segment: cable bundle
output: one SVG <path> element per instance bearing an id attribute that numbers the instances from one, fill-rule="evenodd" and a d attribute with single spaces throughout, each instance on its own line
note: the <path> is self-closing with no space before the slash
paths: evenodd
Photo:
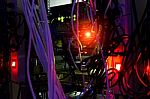
<path id="1" fill-rule="evenodd" d="M 32 84 L 30 78 L 29 65 L 29 61 L 31 48 L 31 44 L 32 42 L 35 48 L 36 53 L 42 65 L 45 72 L 47 72 L 48 80 L 48 98 L 51 99 L 65 99 L 65 96 L 60 83 L 58 79 L 56 78 L 56 74 L 54 60 L 54 55 L 52 42 L 51 38 L 51 34 L 48 23 L 47 15 L 45 7 L 44 0 L 40 0 L 38 5 L 39 7 L 37 10 L 34 0 L 32 0 L 32 4 L 30 1 L 31 0 L 22 0 L 22 5 L 24 14 L 26 19 L 30 34 L 29 35 L 28 55 L 27 58 L 27 75 L 30 88 L 32 93 L 33 99 L 36 99 L 36 96 L 32 87 Z"/>
<path id="2" fill-rule="evenodd" d="M 134 21 L 136 25 L 136 27 L 129 39 L 129 41 L 127 47 L 128 51 L 127 51 L 126 55 L 123 60 L 123 67 L 121 72 L 120 73 L 119 82 L 118 82 L 121 93 L 124 94 L 128 95 L 135 98 L 135 97 L 142 98 L 147 98 L 149 97 L 147 93 L 149 92 L 150 88 L 149 69 L 149 62 L 150 56 L 149 58 L 150 52 L 149 54 L 150 48 L 149 37 L 149 21 L 150 23 L 149 16 L 149 11 L 148 7 L 149 3 L 150 5 L 149 0 L 147 0 L 147 5 L 144 10 L 143 13 L 143 14 L 140 20 L 138 20 L 137 16 L 137 12 L 135 0 L 132 1 L 133 9 Z"/>

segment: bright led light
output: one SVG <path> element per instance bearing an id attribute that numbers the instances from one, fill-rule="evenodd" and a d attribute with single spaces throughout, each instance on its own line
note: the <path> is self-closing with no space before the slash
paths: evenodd
<path id="1" fill-rule="evenodd" d="M 85 35 L 87 38 L 91 37 L 91 33 L 90 32 L 86 32 Z"/>
<path id="2" fill-rule="evenodd" d="M 16 62 L 14 60 L 11 65 L 13 67 L 17 66 L 16 65 Z"/>
<path id="3" fill-rule="evenodd" d="M 119 72 L 120 71 L 121 65 L 122 64 L 116 64 L 116 68 Z"/>

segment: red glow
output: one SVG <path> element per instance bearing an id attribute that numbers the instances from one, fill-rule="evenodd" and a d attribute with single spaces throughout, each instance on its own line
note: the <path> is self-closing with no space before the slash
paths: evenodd
<path id="1" fill-rule="evenodd" d="M 13 52 L 12 54 L 11 52 L 11 67 L 14 68 L 18 67 L 18 58 L 17 54 Z"/>
<path id="2" fill-rule="evenodd" d="M 16 52 L 11 52 L 10 60 L 11 72 L 11 79 L 16 80 L 17 80 L 18 76 L 18 53 Z"/>
<path id="3" fill-rule="evenodd" d="M 146 67 L 146 73 L 148 77 L 148 78 L 150 82 L 150 60 L 148 60 L 148 63 Z"/>
<path id="4" fill-rule="evenodd" d="M 116 64 L 116 68 L 119 72 L 120 71 L 121 65 L 122 64 Z"/>

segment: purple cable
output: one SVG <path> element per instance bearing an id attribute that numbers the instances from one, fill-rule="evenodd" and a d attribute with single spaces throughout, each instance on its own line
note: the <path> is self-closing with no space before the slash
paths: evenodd
<path id="1" fill-rule="evenodd" d="M 56 84 L 54 90 L 55 88 L 54 92 L 56 90 L 57 93 L 55 93 L 55 95 L 54 99 L 56 99 L 56 96 L 59 96 L 57 98 L 61 99 L 65 99 L 65 96 L 61 86 L 58 79 L 56 78 L 56 74 L 54 62 L 54 57 L 53 46 L 50 33 L 48 22 L 47 20 L 48 20 L 46 15 L 48 15 L 46 13 L 44 1 L 42 1 L 42 5 L 44 13 L 43 13 L 45 17 L 45 22 L 46 22 L 45 26 L 46 24 L 46 28 L 48 35 L 48 37 L 47 35 L 49 42 L 46 44 L 48 44 L 48 48 L 51 48 L 49 49 L 50 51 L 50 52 L 49 56 L 51 60 L 52 66 L 54 66 L 52 70 L 54 72 L 51 72 L 54 78 L 54 84 L 52 85 L 53 87 L 55 83 Z M 50 63 L 49 67 L 51 65 L 51 64 Z M 49 90 L 51 90 L 50 88 Z M 55 89 L 59 89 L 57 90 Z M 51 93 L 50 91 L 49 93 Z M 51 70 L 51 67 L 50 68 Z"/>
<path id="2" fill-rule="evenodd" d="M 103 64 L 105 69 L 106 75 L 106 82 L 107 88 L 106 99 L 110 99 L 110 90 L 109 83 L 108 74 L 107 67 L 104 56 L 103 51 L 101 48 L 101 52 Z"/>
<path id="3" fill-rule="evenodd" d="M 36 97 L 32 87 L 32 84 L 30 78 L 29 66 L 29 62 L 31 46 L 31 43 L 32 41 L 35 48 L 35 50 L 42 64 L 45 71 L 47 71 L 48 79 L 48 95 L 49 99 L 65 99 L 65 97 L 64 93 L 62 89 L 62 87 L 59 81 L 56 77 L 56 73 L 55 69 L 54 58 L 53 46 L 52 42 L 51 35 L 48 23 L 47 14 L 46 15 L 45 5 L 43 0 L 40 0 L 40 4 L 39 5 L 41 9 L 37 9 L 40 10 L 39 13 L 40 14 L 39 17 L 34 6 L 34 0 L 32 2 L 32 7 L 28 0 L 23 0 L 22 3 L 23 10 L 25 15 L 29 30 L 30 30 L 29 43 L 27 61 L 27 72 L 28 80 L 30 88 L 33 98 L 34 99 L 36 99 Z M 40 22 L 43 21 L 43 23 Z M 49 70 L 46 70 L 47 69 Z"/>
<path id="4" fill-rule="evenodd" d="M 42 11 L 41 12 L 43 13 L 41 13 L 44 19 L 43 19 L 45 23 L 45 26 L 44 27 L 47 39 L 46 42 L 47 40 L 46 46 L 47 44 L 47 52 L 49 61 L 48 62 L 49 66 L 48 64 L 48 87 L 49 91 L 48 94 L 50 95 L 48 95 L 50 99 L 52 98 L 53 99 L 57 99 L 59 96 L 59 99 L 65 99 L 65 95 L 64 94 L 61 86 L 59 82 L 56 77 L 55 67 L 54 62 L 54 55 L 52 42 L 50 32 L 48 23 L 46 14 L 45 5 L 43 1 L 40 2 L 40 3 Z M 51 89 L 52 91 L 52 92 L 50 91 Z M 60 90 L 57 90 L 58 89 Z"/>
<path id="5" fill-rule="evenodd" d="M 22 5 L 25 16 L 29 29 L 30 30 L 29 39 L 28 51 L 27 56 L 27 75 L 28 81 L 32 95 L 33 99 L 36 99 L 36 97 L 33 90 L 30 78 L 29 65 L 29 61 L 31 48 L 31 44 L 32 34 L 31 27 L 28 25 L 30 25 L 29 22 L 32 21 L 28 18 L 27 11 L 27 7 L 26 9 L 27 6 L 25 5 L 28 3 L 23 0 L 22 1 Z"/>

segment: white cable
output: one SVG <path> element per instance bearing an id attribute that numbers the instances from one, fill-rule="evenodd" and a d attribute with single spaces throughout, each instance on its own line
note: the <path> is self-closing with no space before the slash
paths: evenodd
<path id="1" fill-rule="evenodd" d="M 75 28 L 74 30 L 74 25 L 73 20 L 74 22 L 73 17 L 74 10 L 75 8 L 76 0 L 74 0 L 71 13 L 71 21 L 72 31 L 79 44 L 81 49 L 82 49 L 82 45 L 77 34 L 76 33 Z"/>
<path id="2" fill-rule="evenodd" d="M 71 46 L 73 39 L 71 39 L 69 40 L 68 49 L 69 53 L 72 61 L 76 69 L 78 69 L 78 68 L 73 57 L 71 50 Z"/>
<path id="3" fill-rule="evenodd" d="M 104 13 L 104 18 L 105 18 L 108 10 L 111 4 L 112 0 L 109 0 L 109 1 Z"/>

